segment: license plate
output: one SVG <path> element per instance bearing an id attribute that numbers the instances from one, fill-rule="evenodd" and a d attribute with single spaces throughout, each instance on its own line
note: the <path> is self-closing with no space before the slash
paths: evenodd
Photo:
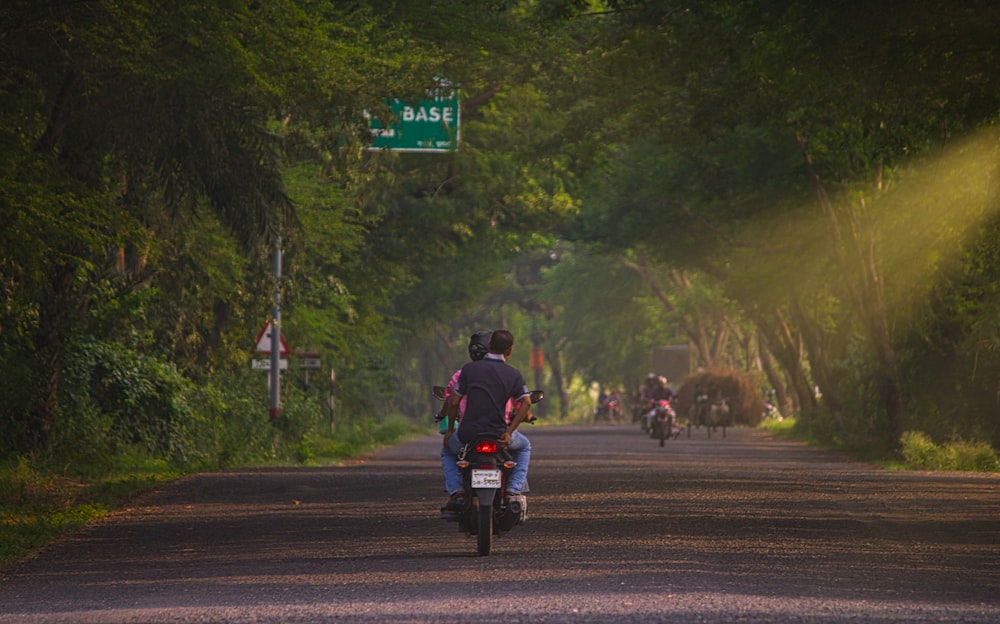
<path id="1" fill-rule="evenodd" d="M 471 488 L 501 488 L 501 471 L 498 469 L 473 469 L 471 476 Z"/>

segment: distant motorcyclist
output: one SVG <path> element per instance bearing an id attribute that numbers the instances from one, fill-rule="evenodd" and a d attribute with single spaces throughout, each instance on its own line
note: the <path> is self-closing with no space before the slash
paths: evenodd
<path id="1" fill-rule="evenodd" d="M 654 400 L 653 396 L 657 385 L 657 377 L 654 373 L 650 373 L 637 390 L 633 405 L 633 422 L 642 421 L 645 415 L 653 405 Z"/>
<path id="2" fill-rule="evenodd" d="M 617 388 L 613 388 L 607 397 L 608 413 L 610 422 L 617 423 L 621 416 L 622 402 L 622 398 Z"/>
<path id="3" fill-rule="evenodd" d="M 666 377 L 651 374 L 652 383 L 650 384 L 649 399 L 646 405 L 646 410 L 643 415 L 643 431 L 652 431 L 653 421 L 656 418 L 658 405 L 660 401 L 665 401 L 671 404 L 676 397 L 676 394 L 670 386 Z"/>
<path id="4" fill-rule="evenodd" d="M 603 420 L 607 420 L 609 415 L 609 395 L 602 389 L 598 396 L 596 406 L 594 410 L 595 422 L 599 422 Z"/>
<path id="5" fill-rule="evenodd" d="M 668 379 L 664 376 L 657 376 L 656 383 L 653 393 L 654 400 L 663 400 L 672 401 L 676 398 L 676 394 L 673 389 L 669 386 Z"/>

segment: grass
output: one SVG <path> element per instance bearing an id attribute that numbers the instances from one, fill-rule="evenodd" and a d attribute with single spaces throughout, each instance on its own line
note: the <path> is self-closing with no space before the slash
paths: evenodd
<path id="1" fill-rule="evenodd" d="M 899 453 L 888 456 L 873 457 L 870 450 L 847 449 L 797 428 L 795 419 L 787 418 L 781 421 L 766 420 L 758 426 L 782 436 L 806 442 L 812 445 L 845 452 L 857 459 L 874 462 L 886 468 L 897 470 L 968 471 L 979 472 L 1000 472 L 1000 456 L 988 443 L 955 439 L 938 444 L 925 434 L 917 431 L 907 431 L 901 436 Z"/>
<path id="2" fill-rule="evenodd" d="M 902 468 L 909 469 L 948 471 L 1000 472 L 1000 458 L 995 451 L 988 443 L 955 439 L 939 444 L 934 443 L 926 434 L 916 431 L 907 431 L 901 437 Z"/>
<path id="3" fill-rule="evenodd" d="M 779 420 L 768 418 L 761 422 L 758 427 L 786 437 L 793 437 L 793 431 L 797 421 L 793 418 L 785 418 Z"/>
<path id="4" fill-rule="evenodd" d="M 21 457 L 0 465 L 0 567 L 17 560 L 66 534 L 80 529 L 97 519 L 124 507 L 137 496 L 184 475 L 187 471 L 138 455 L 123 455 L 99 466 L 73 464 L 60 466 L 34 457 Z M 297 446 L 288 450 L 291 459 L 280 464 L 320 465 L 336 463 L 393 443 L 427 433 L 427 427 L 419 428 L 402 418 L 389 418 L 381 422 L 341 427 L 334 438 L 304 436 Z M 275 465 L 273 460 L 249 465 Z"/>
<path id="5" fill-rule="evenodd" d="M 177 477 L 177 473 L 158 463 L 150 463 L 144 466 L 129 465 L 97 475 L 85 475 L 79 471 L 55 470 L 43 462 L 23 457 L 0 467 L 0 564 L 15 560 L 69 532 L 76 530 L 122 506 L 139 494 Z"/>

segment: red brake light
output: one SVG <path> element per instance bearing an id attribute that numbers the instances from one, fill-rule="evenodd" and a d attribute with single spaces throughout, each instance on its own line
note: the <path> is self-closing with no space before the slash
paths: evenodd
<path id="1" fill-rule="evenodd" d="M 489 454 L 496 453 L 497 449 L 497 445 L 495 441 L 489 440 L 484 440 L 478 442 L 475 449 L 477 453 Z"/>

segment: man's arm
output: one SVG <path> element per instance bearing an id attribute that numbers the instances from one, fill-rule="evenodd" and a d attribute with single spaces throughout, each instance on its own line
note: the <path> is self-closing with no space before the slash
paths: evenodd
<path id="1" fill-rule="evenodd" d="M 530 395 L 525 395 L 518 400 L 518 405 L 516 413 L 514 417 L 509 424 L 504 435 L 505 441 L 509 442 L 512 434 L 520 424 L 529 418 L 530 414 L 531 402 Z"/>

